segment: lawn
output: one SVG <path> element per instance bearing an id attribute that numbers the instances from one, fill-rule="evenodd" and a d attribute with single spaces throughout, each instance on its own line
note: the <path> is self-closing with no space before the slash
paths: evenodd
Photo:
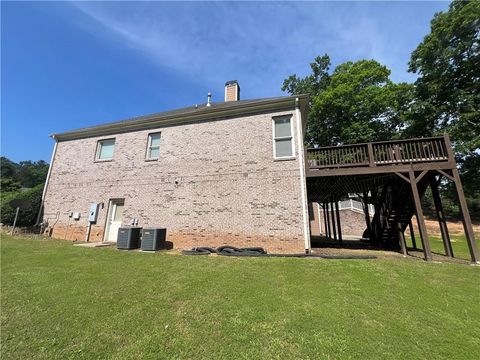
<path id="1" fill-rule="evenodd" d="M 471 260 L 471 258 L 468 246 L 466 239 L 464 235 L 450 235 L 454 257 L 462 259 Z M 429 239 L 430 246 L 433 253 L 445 255 L 445 251 L 443 243 L 442 238 L 438 236 L 430 236 Z M 407 247 L 412 249 L 413 245 L 409 236 L 406 237 Z M 416 244 L 419 249 L 423 247 L 419 236 L 416 240 Z M 480 247 L 480 242 L 477 234 L 477 247 Z"/>
<path id="2" fill-rule="evenodd" d="M 418 260 L 395 258 L 368 260 L 330 260 L 283 258 L 246 258 L 178 256 L 158 253 L 121 252 L 110 248 L 91 249 L 71 246 L 68 242 L 39 239 L 26 239 L 4 236 L 1 240 L 1 359 L 140 359 L 458 359 L 480 359 L 480 267 L 447 263 L 428 263 Z"/>

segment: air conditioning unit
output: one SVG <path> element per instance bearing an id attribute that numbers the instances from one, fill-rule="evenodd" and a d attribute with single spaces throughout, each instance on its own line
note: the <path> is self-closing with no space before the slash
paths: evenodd
<path id="1" fill-rule="evenodd" d="M 119 229 L 117 239 L 117 249 L 136 249 L 140 247 L 140 238 L 142 227 L 124 227 Z"/>
<path id="2" fill-rule="evenodd" d="M 166 236 L 166 228 L 144 228 L 142 231 L 141 249 L 145 251 L 154 251 L 159 250 L 165 246 Z"/>

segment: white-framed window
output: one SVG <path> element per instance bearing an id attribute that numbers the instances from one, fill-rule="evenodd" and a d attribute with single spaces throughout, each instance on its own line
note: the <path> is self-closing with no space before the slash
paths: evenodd
<path id="1" fill-rule="evenodd" d="M 114 150 L 115 146 L 115 139 L 113 138 L 111 139 L 99 140 L 97 144 L 96 160 L 108 160 L 113 159 Z"/>
<path id="2" fill-rule="evenodd" d="M 274 157 L 275 159 L 288 158 L 294 158 L 293 130 L 291 116 L 286 116 L 284 117 L 273 118 L 273 135 Z"/>
<path id="3" fill-rule="evenodd" d="M 147 160 L 154 160 L 159 158 L 160 144 L 161 133 L 159 132 L 157 133 L 150 133 L 148 136 L 147 148 L 146 157 Z"/>

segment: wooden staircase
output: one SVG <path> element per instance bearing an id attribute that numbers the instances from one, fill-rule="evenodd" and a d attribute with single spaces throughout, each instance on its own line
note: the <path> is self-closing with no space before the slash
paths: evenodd
<path id="1" fill-rule="evenodd" d="M 382 248 L 398 250 L 400 248 L 399 235 L 399 231 L 405 232 L 415 212 L 414 201 L 411 194 L 410 186 L 406 183 L 397 181 L 386 185 L 382 188 L 378 196 L 373 200 L 376 211 L 371 223 L 372 233 L 370 238 L 373 244 Z M 422 199 L 428 187 L 428 179 L 425 179 L 418 184 L 419 193 Z"/>

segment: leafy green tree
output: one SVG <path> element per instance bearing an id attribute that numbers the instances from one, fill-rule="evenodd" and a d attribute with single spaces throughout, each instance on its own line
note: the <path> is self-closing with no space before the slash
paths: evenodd
<path id="1" fill-rule="evenodd" d="M 14 178 L 18 170 L 18 165 L 7 158 L 2 156 L 0 159 L 0 172 L 2 179 L 5 178 Z"/>
<path id="2" fill-rule="evenodd" d="M 330 76 L 329 71 L 331 63 L 329 57 L 326 53 L 325 55 L 316 57 L 311 64 L 310 62 L 311 74 L 303 78 L 299 78 L 295 73 L 283 81 L 282 91 L 285 91 L 293 95 L 296 94 L 309 94 L 310 109 L 312 107 L 314 99 L 327 89 L 330 82 Z M 308 115 L 307 127 L 305 137 L 308 143 L 313 143 L 317 137 L 318 128 L 320 124 L 316 120 L 312 111 L 310 111 Z"/>
<path id="3" fill-rule="evenodd" d="M 41 160 L 36 162 L 28 161 L 22 161 L 18 164 L 5 157 L 1 157 L 1 181 L 2 191 L 9 192 L 18 189 L 22 187 L 27 188 L 31 188 L 37 185 L 45 182 L 49 166 L 45 161 Z"/>
<path id="4" fill-rule="evenodd" d="M 413 52 L 409 65 L 409 70 L 420 75 L 415 83 L 418 115 L 412 125 L 412 133 L 418 135 L 428 135 L 447 131 L 455 142 L 455 149 L 458 154 L 470 156 L 480 145 L 480 1 L 452 1 L 447 12 L 440 12 L 436 14 L 431 22 L 431 31 Z"/>
<path id="5" fill-rule="evenodd" d="M 412 84 L 395 84 L 389 78 L 390 70 L 373 60 L 363 60 L 355 62 L 347 62 L 336 67 L 332 74 L 328 73 L 330 63 L 327 54 L 323 57 L 317 57 L 311 65 L 313 74 L 301 79 L 293 75 L 286 79 L 282 89 L 292 94 L 305 93 L 309 94 L 311 98 L 311 109 L 308 120 L 306 140 L 309 144 L 321 146 L 379 140 L 385 140 L 397 137 L 404 127 L 414 93 Z"/>
<path id="6" fill-rule="evenodd" d="M 3 178 L 3 176 L 0 180 L 1 187 L 1 191 L 4 192 L 11 192 L 19 190 L 21 187 L 21 183 L 12 178 Z"/>
<path id="7" fill-rule="evenodd" d="M 23 187 L 30 188 L 34 187 L 45 182 L 48 171 L 49 165 L 45 161 L 41 160 L 36 162 L 28 161 L 20 161 L 18 171 L 16 176 L 21 182 Z"/>
<path id="8" fill-rule="evenodd" d="M 480 157 L 478 151 L 480 147 L 480 1 L 453 1 L 446 12 L 436 13 L 431 22 L 431 31 L 413 52 L 409 65 L 409 70 L 418 74 L 416 82 L 416 103 L 409 132 L 413 136 L 438 134 L 448 132 L 454 144 L 465 193 L 472 215 L 477 217 L 480 206 Z M 448 184 L 445 193 L 454 204 L 455 200 L 452 184 Z"/>

